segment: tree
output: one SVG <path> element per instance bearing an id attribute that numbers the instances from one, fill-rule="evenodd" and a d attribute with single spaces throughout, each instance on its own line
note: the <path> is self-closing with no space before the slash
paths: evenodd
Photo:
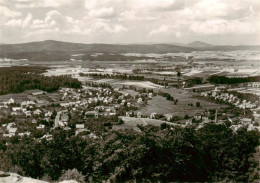
<path id="1" fill-rule="evenodd" d="M 196 102 L 196 107 L 200 108 L 198 107 L 200 107 L 200 102 Z"/>
<path id="2" fill-rule="evenodd" d="M 179 80 L 181 76 L 181 72 L 179 70 L 177 73 L 178 80 Z"/>
<path id="3" fill-rule="evenodd" d="M 70 180 L 74 180 L 78 182 L 79 183 L 85 183 L 85 176 L 80 172 L 76 169 L 75 168 L 71 170 L 63 171 L 63 172 L 60 178 L 59 177 L 59 181 Z"/>

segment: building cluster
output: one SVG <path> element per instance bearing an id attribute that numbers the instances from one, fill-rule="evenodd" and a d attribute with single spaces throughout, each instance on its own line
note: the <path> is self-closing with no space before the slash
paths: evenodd
<path id="1" fill-rule="evenodd" d="M 90 137 L 97 138 L 94 134 L 87 129 L 83 121 L 87 122 L 91 118 L 108 117 L 117 115 L 118 110 L 124 108 L 128 109 L 142 105 L 145 100 L 149 97 L 152 97 L 152 94 L 140 94 L 133 96 L 128 93 L 118 89 L 119 88 L 107 88 L 83 87 L 82 89 L 62 88 L 55 94 L 44 93 L 39 91 L 38 92 L 30 95 L 37 98 L 43 98 L 44 101 L 49 100 L 40 106 L 38 106 L 36 101 L 31 99 L 31 97 L 16 99 L 10 98 L 9 100 L 5 101 L 0 104 L 1 114 L 6 117 L 9 115 L 13 116 L 15 122 L 3 123 L 0 127 L 0 137 L 11 137 L 15 135 L 23 136 L 33 134 L 36 130 L 43 131 L 45 133 L 41 138 L 51 139 L 53 137 L 48 133 L 55 128 L 60 128 L 64 130 L 71 130 L 70 121 L 71 116 L 75 116 L 79 114 L 81 123 L 76 125 L 75 130 L 76 135 L 82 132 L 87 133 Z M 52 98 L 48 96 L 56 96 L 56 98 Z"/>
<path id="2" fill-rule="evenodd" d="M 234 130 L 236 130 L 246 125 L 248 128 L 248 130 L 251 130 L 256 129 L 260 131 L 260 127 L 259 129 L 260 123 L 260 108 L 259 101 L 252 102 L 248 100 L 243 100 L 234 95 L 234 94 L 222 92 L 220 91 L 218 92 L 214 90 L 210 91 L 208 91 L 202 92 L 200 94 L 201 96 L 224 102 L 240 109 L 243 111 L 248 110 L 250 110 L 252 114 L 251 117 L 244 117 L 236 118 L 236 120 L 232 119 L 233 118 L 228 118 L 228 122 L 229 120 L 233 125 L 230 127 Z M 236 122 L 237 123 L 233 124 L 235 120 Z"/>

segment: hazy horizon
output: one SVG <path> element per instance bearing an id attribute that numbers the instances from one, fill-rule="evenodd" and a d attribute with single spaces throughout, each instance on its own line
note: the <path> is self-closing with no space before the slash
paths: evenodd
<path id="1" fill-rule="evenodd" d="M 63 42 L 70 43 L 87 44 L 106 44 L 123 45 L 135 45 L 133 44 L 140 45 L 138 44 L 143 45 L 162 44 L 166 44 L 180 46 L 184 46 L 184 47 L 188 46 L 188 44 L 195 42 L 201 42 L 214 46 L 260 46 L 260 42 L 259 44 L 214 44 L 202 41 L 198 41 L 200 40 L 185 43 L 177 42 L 135 42 L 123 43 L 117 42 L 113 43 L 93 42 L 88 43 L 82 42 L 67 41 L 59 40 L 45 39 L 47 40 L 41 40 L 29 41 L 23 42 L 5 43 L 0 43 L 0 45 L 4 45 L 19 44 L 23 44 L 37 42 L 52 41 Z"/>

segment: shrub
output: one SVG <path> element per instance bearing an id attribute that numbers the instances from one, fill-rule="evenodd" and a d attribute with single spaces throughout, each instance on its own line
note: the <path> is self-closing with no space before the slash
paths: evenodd
<path id="1" fill-rule="evenodd" d="M 63 172 L 60 178 L 59 177 L 59 181 L 68 180 L 75 180 L 80 183 L 85 183 L 85 176 L 83 176 L 81 172 L 80 172 L 76 169 L 75 168 L 71 170 L 63 171 Z"/>

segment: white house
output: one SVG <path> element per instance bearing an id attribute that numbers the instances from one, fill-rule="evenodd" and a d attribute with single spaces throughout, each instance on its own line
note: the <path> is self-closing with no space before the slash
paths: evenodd
<path id="1" fill-rule="evenodd" d="M 76 124 L 76 129 L 84 129 L 85 127 L 85 125 L 83 124 Z"/>
<path id="2" fill-rule="evenodd" d="M 11 109 L 15 112 L 22 110 L 21 109 L 21 107 L 14 107 Z"/>
<path id="3" fill-rule="evenodd" d="M 40 115 L 41 114 L 41 110 L 40 109 L 36 109 L 33 113 L 35 115 Z"/>

